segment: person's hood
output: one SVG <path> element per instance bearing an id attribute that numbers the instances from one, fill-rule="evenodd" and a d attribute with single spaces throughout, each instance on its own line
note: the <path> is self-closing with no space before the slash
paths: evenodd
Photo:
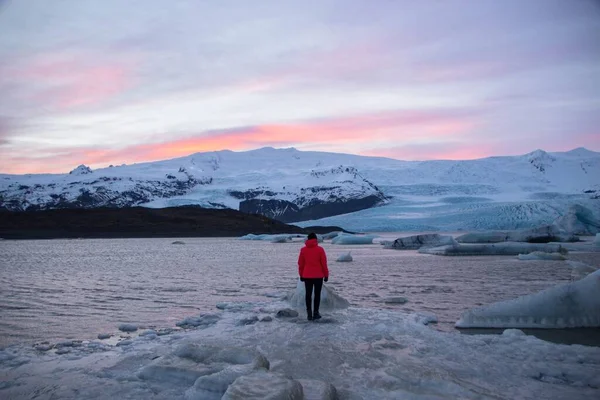
<path id="1" fill-rule="evenodd" d="M 316 247 L 318 244 L 318 240 L 316 239 L 308 239 L 310 240 L 306 240 L 305 243 L 306 247 L 313 248 L 311 247 Z"/>

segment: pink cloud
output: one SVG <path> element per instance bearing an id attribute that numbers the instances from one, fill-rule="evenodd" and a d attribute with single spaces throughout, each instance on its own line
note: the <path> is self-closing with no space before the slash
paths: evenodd
<path id="1" fill-rule="evenodd" d="M 214 151 L 226 149 L 235 150 L 248 150 L 265 146 L 274 146 L 281 147 L 292 146 L 328 149 L 334 146 L 341 148 L 348 145 L 367 148 L 372 141 L 388 142 L 392 145 L 399 143 L 408 143 L 412 140 L 444 141 L 468 133 L 476 123 L 474 117 L 461 112 L 445 111 L 407 111 L 392 111 L 345 117 L 281 124 L 268 124 L 215 131 L 208 131 L 196 136 L 157 143 L 142 144 L 120 149 L 85 148 L 55 149 L 47 156 L 39 156 L 43 149 L 36 151 L 32 149 L 27 156 L 17 156 L 5 155 L 6 165 L 1 172 L 18 173 L 65 172 L 81 163 L 96 167 L 116 164 L 160 160 L 189 155 L 196 152 Z"/>
<path id="2" fill-rule="evenodd" d="M 101 55 L 87 55 L 76 53 L 61 53 L 59 54 L 41 54 L 28 59 L 18 61 L 13 65 L 1 71 L 4 80 L 18 86 L 18 93 L 24 103 L 34 103 L 53 110 L 69 110 L 85 106 L 102 104 L 132 88 L 134 81 L 131 74 L 132 64 L 131 60 L 126 61 L 120 60 L 115 61 L 103 59 Z"/>

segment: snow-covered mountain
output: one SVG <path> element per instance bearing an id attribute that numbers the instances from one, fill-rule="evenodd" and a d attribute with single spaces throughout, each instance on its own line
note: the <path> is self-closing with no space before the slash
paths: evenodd
<path id="1" fill-rule="evenodd" d="M 139 205 L 150 207 L 163 207 L 195 204 L 205 207 L 239 209 L 246 212 L 259 213 L 287 222 L 304 221 L 301 225 L 320 224 L 333 224 L 359 230 L 510 229 L 547 223 L 566 213 L 570 205 L 577 203 L 600 213 L 600 153 L 581 148 L 562 153 L 549 153 L 539 150 L 520 156 L 510 156 L 461 161 L 407 161 L 333 153 L 300 151 L 293 148 L 283 149 L 264 148 L 245 152 L 222 151 L 196 154 L 176 159 L 93 170 L 82 165 L 67 174 L 41 175 L 0 175 L 0 209 L 17 210 L 75 207 L 125 207 Z"/>

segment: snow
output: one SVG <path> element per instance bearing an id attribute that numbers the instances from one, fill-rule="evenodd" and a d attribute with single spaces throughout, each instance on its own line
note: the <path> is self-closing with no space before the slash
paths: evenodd
<path id="1" fill-rule="evenodd" d="M 342 254 L 335 260 L 338 262 L 349 262 L 353 261 L 353 259 L 350 252 L 347 253 Z"/>
<path id="2" fill-rule="evenodd" d="M 566 260 L 565 256 L 559 253 L 551 253 L 535 251 L 527 254 L 520 254 L 516 257 L 520 260 L 557 260 L 559 261 Z"/>
<path id="3" fill-rule="evenodd" d="M 587 327 L 600 327 L 600 271 L 596 271 L 583 279 L 573 282 L 558 285 L 537 293 L 480 307 L 466 312 L 455 325 L 460 328 L 564 328 Z"/>
<path id="4" fill-rule="evenodd" d="M 419 253 L 447 256 L 471 256 L 494 255 L 511 255 L 528 254 L 534 252 L 557 253 L 565 254 L 567 251 L 561 244 L 551 243 L 542 244 L 515 242 L 501 242 L 503 243 L 485 244 L 461 244 L 444 246 L 429 248 L 420 248 Z"/>
<path id="5" fill-rule="evenodd" d="M 341 233 L 332 239 L 331 243 L 339 245 L 355 245 L 372 244 L 375 236 L 371 235 L 355 235 L 351 234 Z"/>
<path id="6" fill-rule="evenodd" d="M 560 345 L 543 341 L 514 329 L 505 330 L 502 335 L 463 335 L 440 332 L 423 325 L 434 317 L 387 310 L 349 308 L 330 312 L 334 322 L 327 324 L 311 323 L 301 319 L 274 319 L 270 324 L 235 325 L 238 313 L 224 311 L 216 323 L 208 327 L 160 337 L 151 342 L 141 337 L 131 339 L 128 346 L 99 346 L 95 343 L 69 348 L 69 353 L 42 352 L 26 347 L 13 347 L 0 350 L 0 372 L 3 377 L 2 396 L 6 398 L 30 398 L 32 393 L 43 393 L 43 397 L 67 399 L 103 399 L 107 398 L 154 399 L 286 398 L 329 399 L 340 398 L 351 399 L 421 399 L 456 398 L 583 399 L 594 398 L 600 388 L 600 348 L 575 345 Z M 280 308 L 284 303 L 276 303 L 266 306 L 270 311 Z"/>
<path id="7" fill-rule="evenodd" d="M 110 168 L 98 168 L 87 174 L 37 175 L 0 175 L 0 194 L 6 202 L 15 201 L 23 207 L 37 206 L 52 202 L 53 196 L 64 196 L 65 201 L 73 201 L 86 191 L 106 190 L 107 196 L 117 206 L 136 204 L 152 207 L 195 205 L 212 208 L 239 208 L 240 199 L 235 193 L 252 191 L 257 199 L 275 199 L 291 201 L 302 207 L 316 201 L 329 201 L 330 196 L 346 199 L 358 199 L 380 191 L 389 197 L 381 206 L 347 214 L 297 223 L 301 226 L 321 225 L 340 226 L 353 231 L 384 231 L 491 230 L 519 229 L 551 224 L 559 218 L 570 214 L 569 207 L 582 207 L 589 210 L 592 223 L 599 220 L 600 206 L 594 197 L 600 192 L 600 175 L 591 172 L 600 169 L 600 154 L 588 150 L 562 153 L 547 153 L 540 150 L 522 156 L 494 157 L 476 160 L 411 162 L 345 154 L 266 148 L 245 152 L 226 151 L 199 153 L 176 159 Z M 118 196 L 130 192 L 138 193 L 143 200 Z M 571 214 L 575 219 L 585 214 Z M 572 224 L 566 221 L 567 232 Z"/>

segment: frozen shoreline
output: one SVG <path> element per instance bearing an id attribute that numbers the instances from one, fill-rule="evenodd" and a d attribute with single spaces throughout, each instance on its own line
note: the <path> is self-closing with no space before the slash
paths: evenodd
<path id="1" fill-rule="evenodd" d="M 217 361 L 200 361 L 190 355 L 190 346 L 212 352 L 236 348 L 238 353 L 259 352 L 268 360 L 270 372 L 284 375 L 296 380 L 322 381 L 334 385 L 341 399 L 444 398 L 460 398 L 583 399 L 595 396 L 600 388 L 600 348 L 576 345 L 568 346 L 549 343 L 515 330 L 507 330 L 501 335 L 460 335 L 440 332 L 423 325 L 416 315 L 392 311 L 353 308 L 326 313 L 325 323 L 308 323 L 301 315 L 297 318 L 276 318 L 275 313 L 287 303 L 275 301 L 268 303 L 250 304 L 239 311 L 225 311 L 198 329 L 161 336 L 153 335 L 139 336 L 118 347 L 101 344 L 96 341 L 69 348 L 64 354 L 38 351 L 30 347 L 14 346 L 0 351 L 0 370 L 3 377 L 0 394 L 9 398 L 27 398 L 34 392 L 61 398 L 210 398 L 197 396 L 216 379 L 222 387 L 222 377 L 242 367 Z M 231 371 L 217 376 L 207 375 L 199 385 L 192 377 L 206 366 L 213 369 Z M 272 315 L 272 321 L 245 323 L 253 316 L 261 317 Z"/>

